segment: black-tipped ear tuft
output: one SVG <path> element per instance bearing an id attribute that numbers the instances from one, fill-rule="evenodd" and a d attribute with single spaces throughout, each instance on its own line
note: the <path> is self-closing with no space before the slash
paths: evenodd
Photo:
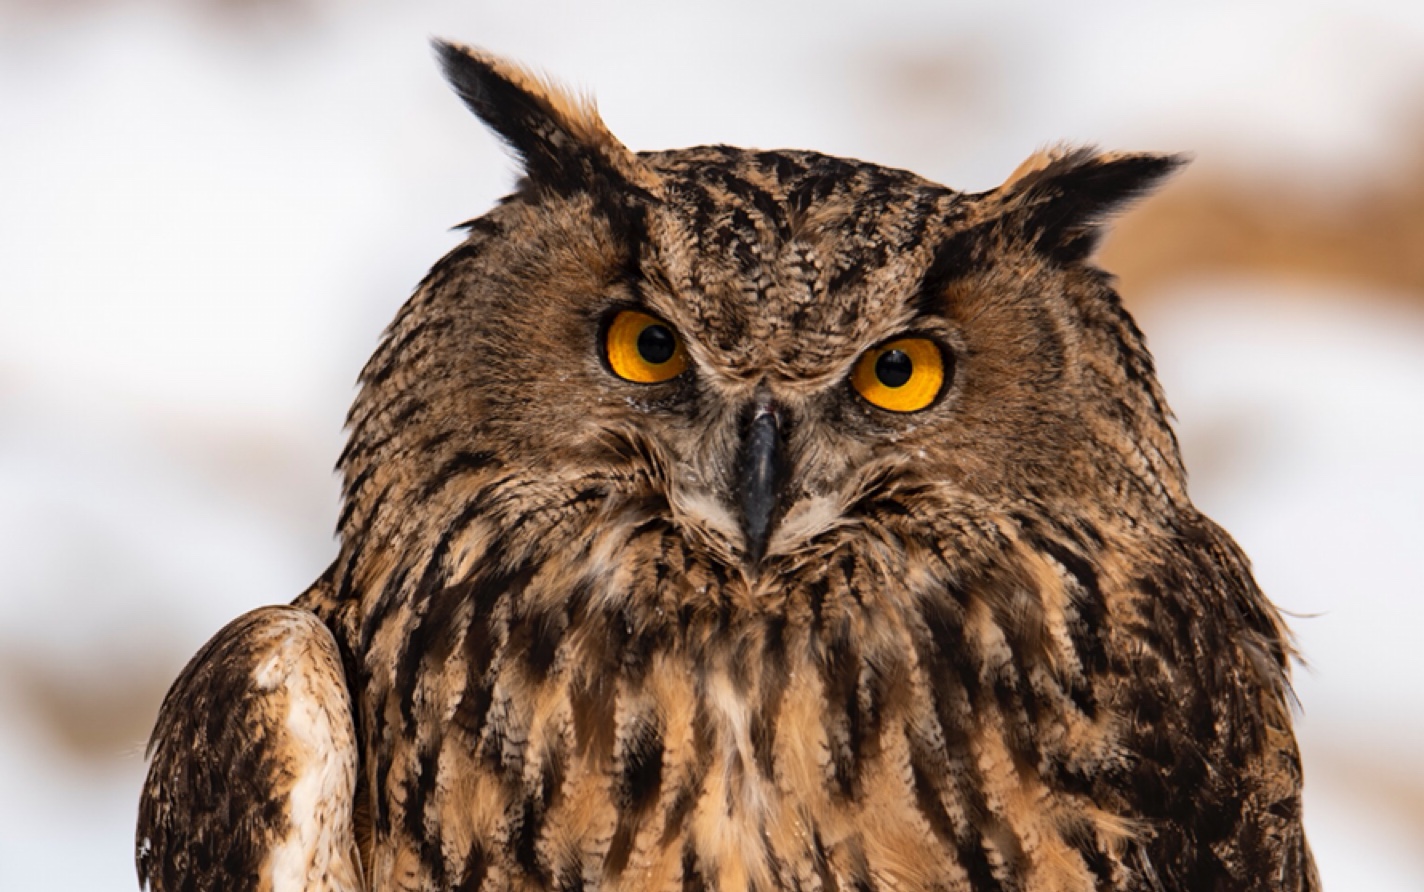
<path id="1" fill-rule="evenodd" d="M 592 103 L 571 95 L 511 63 L 458 44 L 437 40 L 433 43 L 448 81 L 466 105 L 515 151 L 523 163 L 527 177 L 535 187 L 563 194 L 589 189 L 600 175 L 614 174 L 624 179 L 642 179 L 637 159 L 605 129 Z"/>
<path id="2" fill-rule="evenodd" d="M 1181 156 L 1149 154 L 1101 154 L 1091 149 L 1045 152 L 1026 161 L 1000 190 L 1008 214 L 1019 215 L 1025 230 L 1041 253 L 1061 263 L 1079 262 L 1095 250 L 1109 216 L 1152 189 L 1164 178 L 1189 160 Z"/>

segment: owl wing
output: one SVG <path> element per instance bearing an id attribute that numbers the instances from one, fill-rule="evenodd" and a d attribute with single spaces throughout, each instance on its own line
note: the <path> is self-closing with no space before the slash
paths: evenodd
<path id="1" fill-rule="evenodd" d="M 1152 630 L 1132 651 L 1126 674 L 1134 683 L 1123 688 L 1125 712 L 1130 717 L 1131 778 L 1126 788 L 1132 814 L 1150 824 L 1153 833 L 1132 858 L 1152 889 L 1269 889 L 1284 892 L 1317 892 L 1320 884 L 1305 835 L 1301 813 L 1302 769 L 1291 726 L 1288 672 L 1292 651 L 1282 618 L 1256 585 L 1243 552 L 1221 528 L 1202 516 L 1183 524 L 1170 558 L 1141 580 L 1146 596 L 1138 603 L 1149 623 L 1134 627 L 1133 636 Z"/>
<path id="2" fill-rule="evenodd" d="M 335 638 L 315 614 L 297 607 L 275 606 L 256 609 L 227 625 L 192 658 L 165 697 L 148 750 L 151 761 L 141 800 L 136 835 L 136 860 L 141 885 L 156 892 L 256 889 L 331 892 L 363 889 L 360 860 L 352 828 L 358 757 L 350 697 Z"/>

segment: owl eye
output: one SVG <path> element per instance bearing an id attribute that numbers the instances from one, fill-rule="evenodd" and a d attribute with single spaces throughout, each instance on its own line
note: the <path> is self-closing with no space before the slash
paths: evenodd
<path id="1" fill-rule="evenodd" d="M 889 341 L 868 351 L 858 359 L 851 376 L 851 384 L 859 394 L 873 405 L 893 412 L 914 412 L 928 407 L 939 394 L 945 381 L 945 357 L 939 346 L 931 339 L 919 337 L 908 337 Z"/>
<path id="2" fill-rule="evenodd" d="M 672 379 L 687 369 L 687 357 L 680 341 L 670 326 L 653 316 L 634 310 L 624 310 L 618 312 L 607 327 L 604 339 L 605 352 L 608 365 L 615 374 L 626 380 L 638 383 L 659 383 Z"/>

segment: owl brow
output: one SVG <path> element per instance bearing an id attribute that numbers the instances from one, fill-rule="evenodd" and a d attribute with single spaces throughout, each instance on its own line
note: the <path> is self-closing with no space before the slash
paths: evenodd
<path id="1" fill-rule="evenodd" d="M 954 234 L 938 246 L 909 303 L 914 318 L 948 321 L 950 317 L 944 296 L 951 285 L 981 269 L 984 264 L 983 256 L 974 248 L 980 234 L 980 227 L 972 227 Z"/>
<path id="2" fill-rule="evenodd" d="M 633 250 L 630 258 L 614 281 L 626 289 L 626 294 L 604 309 L 603 313 L 611 313 L 621 309 L 628 309 L 646 313 L 674 326 L 680 333 L 686 329 L 686 320 L 675 319 L 676 313 L 667 313 L 668 308 L 659 307 L 647 297 L 649 289 L 668 295 L 675 294 L 674 287 L 658 264 L 644 264 L 637 256 L 638 252 Z"/>
<path id="3" fill-rule="evenodd" d="M 646 279 L 639 274 L 630 272 L 615 279 L 616 284 L 623 286 L 625 292 L 610 301 L 606 301 L 598 311 L 601 318 L 610 319 L 620 311 L 629 310 L 639 312 L 668 323 L 667 315 L 663 310 L 656 307 L 648 299 L 643 286 Z"/>

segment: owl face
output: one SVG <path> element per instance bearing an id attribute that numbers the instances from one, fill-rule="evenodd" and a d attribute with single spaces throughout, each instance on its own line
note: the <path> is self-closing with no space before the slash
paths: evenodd
<path id="1" fill-rule="evenodd" d="M 954 192 L 902 171 L 805 152 L 763 152 L 716 147 L 634 155 L 616 142 L 591 114 L 492 61 L 451 48 L 445 62 L 458 91 L 523 157 L 527 174 L 515 196 L 470 226 L 471 238 L 438 265 L 411 303 L 420 307 L 419 338 L 396 324 L 364 375 L 368 391 L 421 416 L 427 442 L 401 443 L 398 428 L 387 451 L 397 477 L 435 495 L 462 466 L 496 465 L 509 499 L 524 505 L 519 524 L 556 524 L 584 498 L 633 525 L 657 522 L 732 572 L 754 577 L 765 564 L 812 561 L 891 494 L 932 493 L 942 500 L 1068 499 L 1136 460 L 1170 480 L 1180 479 L 1173 445 L 1136 444 L 1124 459 L 1121 439 L 1146 414 L 1165 444 L 1172 437 L 1145 349 L 1102 274 L 1085 264 L 1103 214 L 1173 168 L 1174 159 L 1075 152 L 1044 155 L 996 191 L 973 195 Z M 1123 407 L 1124 384 L 1142 406 Z"/>

